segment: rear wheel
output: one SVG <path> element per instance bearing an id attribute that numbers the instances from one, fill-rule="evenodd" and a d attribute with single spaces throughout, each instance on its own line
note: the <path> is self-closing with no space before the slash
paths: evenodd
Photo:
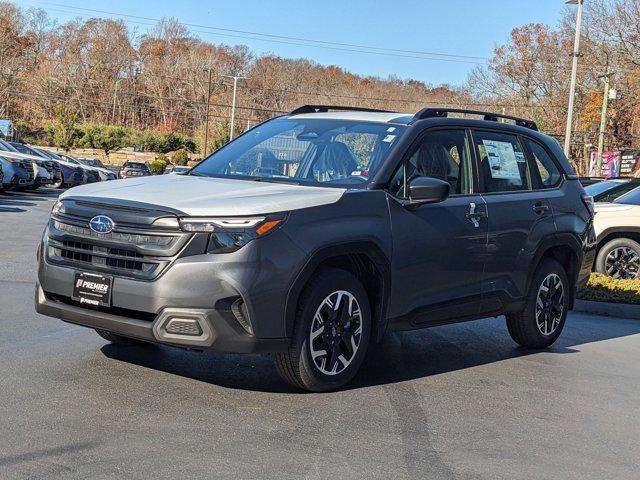
<path id="1" fill-rule="evenodd" d="M 335 389 L 344 385 L 355 376 L 365 357 L 371 333 L 371 315 L 368 297 L 361 283 L 350 273 L 336 269 L 322 269 L 310 282 L 302 294 L 299 300 L 292 342 L 288 351 L 276 354 L 276 367 L 282 378 L 293 386 L 317 392 Z"/>
<path id="2" fill-rule="evenodd" d="M 115 334 L 104 330 L 99 329 L 95 329 L 96 333 L 104 339 L 114 344 L 126 346 L 130 346 L 139 345 L 143 344 L 144 342 L 126 337 Z"/>
<path id="3" fill-rule="evenodd" d="M 538 349 L 547 347 L 553 344 L 560 335 L 564 326 L 568 310 L 570 294 L 568 278 L 563 266 L 558 262 L 552 259 L 545 259 L 537 269 L 531 284 L 525 307 L 521 312 L 506 315 L 508 330 L 514 341 L 522 346 Z"/>
<path id="4" fill-rule="evenodd" d="M 596 259 L 595 266 L 596 272 L 618 279 L 634 279 L 640 277 L 640 244 L 637 242 L 628 238 L 617 238 L 606 243 L 600 250 Z"/>

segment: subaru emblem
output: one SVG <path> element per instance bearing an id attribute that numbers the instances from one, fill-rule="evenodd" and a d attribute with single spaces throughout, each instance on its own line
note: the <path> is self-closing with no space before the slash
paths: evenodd
<path id="1" fill-rule="evenodd" d="M 89 225 L 90 229 L 95 232 L 101 234 L 107 234 L 112 232 L 115 226 L 115 222 L 110 218 L 106 216 L 102 215 L 97 215 L 90 220 Z"/>

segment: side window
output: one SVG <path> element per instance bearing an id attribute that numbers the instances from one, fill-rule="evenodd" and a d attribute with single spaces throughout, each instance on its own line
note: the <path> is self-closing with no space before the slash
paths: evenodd
<path id="1" fill-rule="evenodd" d="M 446 181 L 451 185 L 450 195 L 468 194 L 471 190 L 470 173 L 470 152 L 465 131 L 461 129 L 448 129 L 428 132 L 412 146 L 405 160 L 396 172 L 393 178 L 389 189 L 392 194 L 401 197 L 406 197 L 406 187 L 412 179 L 422 176 L 436 178 Z"/>
<path id="2" fill-rule="evenodd" d="M 551 188 L 557 186 L 561 179 L 561 174 L 555 163 L 541 145 L 534 141 L 527 138 L 525 140 L 532 153 L 535 164 L 539 173 L 543 188 Z"/>
<path id="3" fill-rule="evenodd" d="M 479 131 L 474 131 L 474 137 L 480 163 L 480 174 L 483 186 L 483 192 L 488 193 L 526 191 L 531 190 L 531 177 L 527 160 L 521 145 L 516 135 Z"/>

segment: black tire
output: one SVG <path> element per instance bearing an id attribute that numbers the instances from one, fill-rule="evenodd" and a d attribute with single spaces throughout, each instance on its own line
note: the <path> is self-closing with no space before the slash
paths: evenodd
<path id="1" fill-rule="evenodd" d="M 600 249 L 595 262 L 595 271 L 599 273 L 617 278 L 630 279 L 640 277 L 640 244 L 632 239 L 626 238 L 617 238 L 608 242 Z M 628 251 L 632 256 L 621 255 L 623 256 L 610 260 L 615 264 L 607 266 L 607 257 L 615 251 L 623 252 Z M 638 259 L 632 264 L 629 260 L 633 258 Z"/>
<path id="2" fill-rule="evenodd" d="M 144 342 L 138 340 L 125 337 L 103 330 L 99 329 L 95 329 L 96 333 L 104 339 L 114 344 L 125 346 L 131 346 L 140 345 L 144 343 Z"/>
<path id="3" fill-rule="evenodd" d="M 276 368 L 281 377 L 292 386 L 316 392 L 334 390 L 346 384 L 355 376 L 365 357 L 371 336 L 371 314 L 369 300 L 364 287 L 352 274 L 343 270 L 326 268 L 316 273 L 304 290 L 299 299 L 292 341 L 288 351 L 275 354 Z M 333 295 L 341 301 L 336 305 L 335 318 L 324 321 L 323 331 L 330 321 L 352 325 L 340 330 L 343 335 L 352 328 L 362 327 L 357 344 L 358 335 L 352 335 L 358 346 L 352 354 L 349 350 L 338 350 L 344 360 L 351 353 L 348 365 L 329 354 L 327 348 L 325 362 L 343 367 L 332 374 L 323 372 L 313 360 L 310 343 L 319 341 L 310 338 L 315 315 L 317 311 Z M 354 299 L 358 307 L 360 315 L 344 316 L 343 302 L 353 302 Z M 335 336 L 333 340 L 339 349 L 348 349 L 346 341 L 351 345 L 350 340 Z M 327 333 L 316 337 L 323 343 L 325 335 L 332 339 L 331 334 L 340 335 L 333 327 L 331 331 L 327 329 Z M 337 296 L 340 291 L 346 291 L 350 296 L 343 295 Z M 335 312 L 329 309 L 329 317 Z"/>
<path id="4" fill-rule="evenodd" d="M 564 268 L 560 263 L 552 259 L 544 259 L 537 269 L 532 280 L 524 309 L 520 312 L 508 314 L 506 320 L 508 330 L 513 340 L 520 345 L 528 348 L 539 349 L 547 348 L 555 342 L 562 332 L 567 316 L 571 292 L 571 286 Z M 547 307 L 546 302 L 555 303 L 550 299 L 541 299 L 541 303 L 545 304 L 545 309 L 541 309 L 539 319 L 536 315 L 539 293 L 545 295 L 542 286 L 548 277 L 556 275 L 562 285 L 563 302 L 562 311 L 558 314 L 557 308 Z M 549 330 L 546 334 L 541 330 L 545 329 Z M 552 330 L 551 325 L 556 325 Z M 539 321 L 543 325 L 539 327 Z M 555 320 L 558 316 L 557 325 Z"/>
<path id="5" fill-rule="evenodd" d="M 56 180 L 50 186 L 50 188 L 57 189 L 63 188 L 64 186 L 64 182 L 63 178 L 60 178 Z"/>

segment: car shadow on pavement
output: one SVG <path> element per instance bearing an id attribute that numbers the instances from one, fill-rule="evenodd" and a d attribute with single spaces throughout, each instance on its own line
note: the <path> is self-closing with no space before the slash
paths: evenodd
<path id="1" fill-rule="evenodd" d="M 540 351 L 524 349 L 516 346 L 507 333 L 503 317 L 410 332 L 387 334 L 380 344 L 372 346 L 366 359 L 355 379 L 342 389 L 346 390 L 396 383 L 455 371 L 541 353 L 560 355 L 578 353 L 580 345 L 633 335 L 640 334 L 640 321 L 609 318 L 586 315 L 576 315 L 568 320 L 564 331 L 559 340 L 549 349 Z M 197 353 L 170 347 L 150 344 L 142 347 L 122 347 L 109 344 L 101 348 L 102 352 L 110 358 L 228 388 L 277 393 L 304 393 L 290 387 L 280 379 L 270 358 L 266 356 L 227 355 L 210 352 Z"/>
<path id="2" fill-rule="evenodd" d="M 62 190 L 50 189 L 41 190 L 40 189 L 32 191 L 5 191 L 0 197 L 0 201 L 5 200 L 20 200 L 40 202 L 44 201 L 48 201 L 57 197 L 62 193 Z"/>

